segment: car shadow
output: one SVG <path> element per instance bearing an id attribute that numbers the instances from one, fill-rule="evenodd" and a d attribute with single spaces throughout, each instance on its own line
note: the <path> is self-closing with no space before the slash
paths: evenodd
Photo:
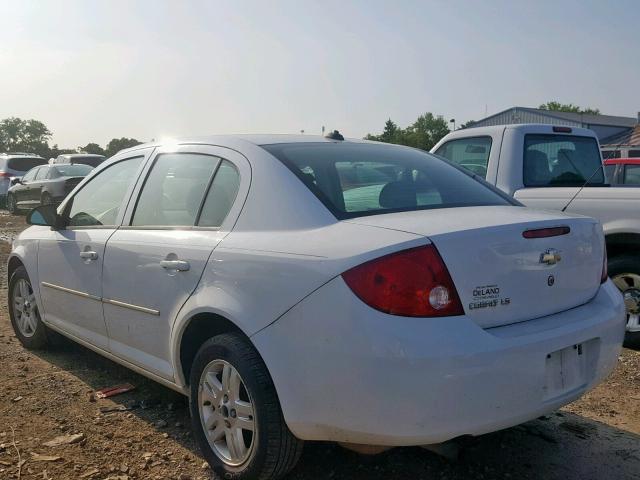
<path id="1" fill-rule="evenodd" d="M 307 443 L 301 460 L 288 478 L 292 480 L 325 479 L 379 480 L 386 479 L 490 479 L 495 478 L 584 480 L 604 478 L 617 479 L 638 479 L 640 472 L 640 436 L 575 414 L 560 411 L 522 425 L 479 437 L 458 441 L 459 453 L 456 459 L 450 460 L 418 447 L 393 449 L 377 456 L 364 456 L 347 450 L 331 443 L 315 442 Z M 103 415 L 120 415 L 131 413 L 152 425 L 162 424 L 161 431 L 202 459 L 190 433 L 190 420 L 186 398 L 79 345 L 61 338 L 51 350 L 33 353 L 42 359 L 75 376 L 94 390 L 124 383 L 135 384 L 135 390 L 111 398 L 116 407 L 133 409 Z M 102 402 L 94 404 L 97 413 Z M 73 401 L 88 401 L 82 398 Z"/>

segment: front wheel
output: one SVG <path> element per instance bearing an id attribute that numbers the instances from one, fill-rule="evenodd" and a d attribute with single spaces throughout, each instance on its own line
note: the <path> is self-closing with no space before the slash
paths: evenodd
<path id="1" fill-rule="evenodd" d="M 13 274 L 9 282 L 9 312 L 12 325 L 17 337 L 24 347 L 28 349 L 43 349 L 47 344 L 47 328 L 41 320 L 32 285 L 28 275 L 24 267 L 18 267 Z"/>
<path id="2" fill-rule="evenodd" d="M 235 334 L 224 334 L 212 338 L 205 342 L 196 355 L 190 374 L 190 409 L 195 438 L 205 458 L 217 474 L 226 479 L 279 479 L 296 465 L 302 451 L 303 442 L 294 437 L 285 424 L 273 383 L 264 363 L 258 353 L 247 340 Z"/>
<path id="3" fill-rule="evenodd" d="M 608 263 L 608 273 L 614 283 L 623 294 L 627 316 L 627 322 L 625 338 L 625 346 L 630 347 L 635 347 L 640 346 L 640 258 L 633 255 L 622 255 L 610 259 Z"/>

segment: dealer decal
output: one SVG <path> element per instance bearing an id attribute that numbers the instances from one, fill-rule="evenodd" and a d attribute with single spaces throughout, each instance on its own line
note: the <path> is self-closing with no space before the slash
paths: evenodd
<path id="1" fill-rule="evenodd" d="M 486 308 L 494 308 L 500 305 L 505 306 L 510 304 L 510 298 L 501 296 L 499 285 L 485 285 L 475 287 L 472 292 L 473 300 L 469 305 L 470 310 Z"/>

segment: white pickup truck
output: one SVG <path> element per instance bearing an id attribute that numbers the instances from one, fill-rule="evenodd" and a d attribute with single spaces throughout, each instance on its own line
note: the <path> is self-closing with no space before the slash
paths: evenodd
<path id="1" fill-rule="evenodd" d="M 431 152 L 465 168 L 528 206 L 544 209 L 562 210 L 568 203 L 566 210 L 598 219 L 602 224 L 606 239 L 609 275 L 624 295 L 628 316 L 626 340 L 628 344 L 640 342 L 640 188 L 612 187 L 606 183 L 598 140 L 594 132 L 588 129 L 538 124 L 521 124 L 471 128 L 452 132 L 435 145 Z"/>

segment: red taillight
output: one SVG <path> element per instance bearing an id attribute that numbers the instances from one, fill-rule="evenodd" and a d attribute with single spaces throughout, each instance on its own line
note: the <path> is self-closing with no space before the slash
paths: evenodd
<path id="1" fill-rule="evenodd" d="M 603 264 L 601 276 L 601 284 L 606 282 L 608 278 L 608 258 L 607 256 L 606 245 L 604 251 Z"/>
<path id="2" fill-rule="evenodd" d="M 565 133 L 570 133 L 572 132 L 572 128 L 568 127 L 558 126 L 554 126 L 552 130 L 554 131 L 552 132 Z"/>
<path id="3" fill-rule="evenodd" d="M 373 308 L 392 315 L 416 317 L 438 317 L 464 314 L 457 292 L 449 273 L 434 245 L 427 245 L 391 254 L 362 264 L 343 273 L 342 277 L 354 293 L 365 303 Z"/>
<path id="4" fill-rule="evenodd" d="M 570 233 L 570 227 L 566 226 L 558 227 L 535 229 L 527 230 L 522 233 L 523 237 L 528 239 L 539 238 L 545 238 L 564 235 Z"/>
<path id="5" fill-rule="evenodd" d="M 0 170 L 0 178 L 9 178 L 13 176 L 12 174 L 7 172 L 3 171 Z"/>

